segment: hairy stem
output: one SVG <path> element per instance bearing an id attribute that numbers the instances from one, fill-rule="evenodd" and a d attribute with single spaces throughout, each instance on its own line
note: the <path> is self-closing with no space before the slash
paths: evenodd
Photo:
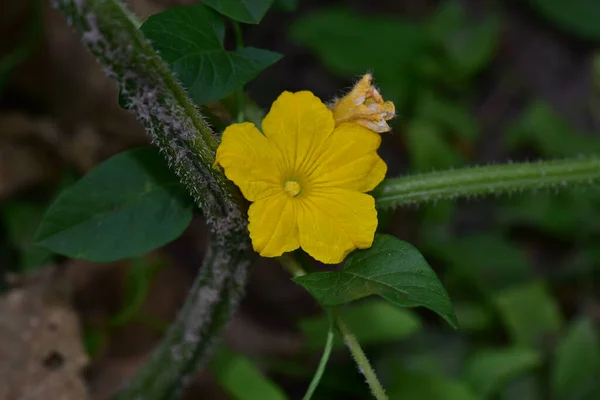
<path id="1" fill-rule="evenodd" d="M 365 378 L 371 390 L 374 397 L 378 400 L 387 400 L 388 398 L 383 388 L 378 379 L 376 374 L 358 341 L 354 335 L 342 319 L 339 314 L 334 311 L 334 318 L 337 326 L 343 338 L 344 342 L 349 349 L 360 371 Z"/>
<path id="2" fill-rule="evenodd" d="M 212 233 L 211 243 L 199 274 L 180 314 L 149 361 L 127 386 L 117 395 L 118 399 L 154 400 L 175 398 L 210 354 L 222 328 L 232 315 L 242 294 L 250 260 L 251 248 L 248 235 L 244 204 L 232 185 L 220 171 L 212 168 L 218 141 L 211 129 L 169 69 L 138 30 L 138 20 L 117 0 L 53 0 L 55 6 L 65 15 L 67 22 L 75 28 L 83 42 L 103 67 L 108 76 L 116 80 L 127 106 L 137 117 L 197 203 Z"/>
<path id="3" fill-rule="evenodd" d="M 470 167 L 462 169 L 441 171 L 384 180 L 373 194 L 379 209 L 398 207 L 407 204 L 413 204 L 464 197 L 472 197 L 482 195 L 495 195 L 514 192 L 547 188 L 560 188 L 578 185 L 594 185 L 600 183 L 600 157 L 580 157 L 559 160 Z"/>
<path id="4" fill-rule="evenodd" d="M 216 347 L 222 326 L 228 322 L 232 314 L 236 309 L 240 298 L 243 294 L 247 276 L 248 262 L 245 258 L 241 260 L 233 258 L 225 249 L 212 246 L 206 255 L 203 264 L 176 322 L 170 326 L 164 339 L 155 350 L 152 356 L 130 384 L 116 396 L 114 400 L 147 399 L 169 399 L 178 398 L 187 383 L 192 381 L 199 365 L 203 365 Z"/>

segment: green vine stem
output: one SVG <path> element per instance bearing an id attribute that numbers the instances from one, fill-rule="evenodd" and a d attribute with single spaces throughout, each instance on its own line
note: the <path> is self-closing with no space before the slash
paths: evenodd
<path id="1" fill-rule="evenodd" d="M 331 314 L 338 329 L 346 345 L 350 351 L 361 373 L 365 378 L 368 385 L 371 390 L 374 397 L 378 400 L 389 400 L 384 389 L 379 381 L 375 372 L 358 341 L 337 311 L 333 307 L 325 311 Z M 281 264 L 293 277 L 306 276 L 306 272 L 298 260 L 291 254 L 285 254 L 277 258 Z M 323 358 L 327 359 L 331 350 L 326 348 L 330 345 L 328 341 L 316 375 L 317 383 L 323 371 L 318 370 L 324 369 Z M 314 391 L 313 383 L 314 379 L 308 392 Z"/>
<path id="2" fill-rule="evenodd" d="M 64 14 L 68 23 L 75 28 L 82 41 L 103 67 L 108 76 L 116 80 L 127 106 L 138 118 L 200 208 L 212 234 L 212 239 L 203 264 L 180 314 L 151 358 L 133 379 L 115 398 L 122 400 L 149 400 L 168 399 L 177 397 L 212 352 L 222 328 L 231 317 L 242 295 L 252 252 L 247 230 L 247 221 L 244 203 L 233 186 L 220 171 L 212 168 L 218 141 L 211 129 L 166 65 L 139 31 L 137 19 L 117 0 L 53 0 L 54 5 Z"/>
<path id="3" fill-rule="evenodd" d="M 465 197 L 474 197 L 484 195 L 497 195 L 505 193 L 517 192 L 547 188 L 562 188 L 579 185 L 594 185 L 600 183 L 600 158 L 593 156 L 558 160 L 470 167 L 460 169 L 441 171 L 384 180 L 380 186 L 373 192 L 378 208 L 383 209 L 396 207 L 408 204 L 414 204 Z"/>
<path id="4" fill-rule="evenodd" d="M 334 311 L 334 318 L 337 326 L 343 338 L 344 342 L 349 349 L 360 371 L 364 376 L 371 390 L 374 397 L 378 400 L 387 400 L 388 398 L 383 387 L 382 386 L 379 381 L 376 374 L 358 341 L 338 313 Z"/>
<path id="5" fill-rule="evenodd" d="M 334 332 L 334 321 L 333 312 L 330 308 L 325 310 L 328 318 L 328 330 L 324 350 L 316 371 L 302 400 L 310 400 L 314 394 L 320 382 L 325 371 L 326 366 L 330 357 L 333 348 Z"/>
<path id="6" fill-rule="evenodd" d="M 151 358 L 128 386 L 115 396 L 114 400 L 150 399 L 154 400 L 179 398 L 187 383 L 192 381 L 199 367 L 205 363 L 216 348 L 221 329 L 230 319 L 238 304 L 239 299 L 243 294 L 247 276 L 247 262 L 239 259 L 234 259 L 222 249 L 215 250 L 210 247 L 203 264 L 176 322 L 170 326 L 165 338 L 155 350 Z"/>

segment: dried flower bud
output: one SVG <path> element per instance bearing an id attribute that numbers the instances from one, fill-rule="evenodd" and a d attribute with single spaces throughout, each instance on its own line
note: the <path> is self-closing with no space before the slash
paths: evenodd
<path id="1" fill-rule="evenodd" d="M 375 132 L 381 133 L 389 131 L 390 128 L 386 121 L 392 119 L 395 115 L 395 105 L 390 101 L 384 101 L 377 89 L 372 84 L 372 74 L 365 74 L 355 85 L 351 91 L 344 97 L 335 101 L 330 107 L 333 113 L 336 126 L 346 122 L 353 122 L 361 125 Z"/>

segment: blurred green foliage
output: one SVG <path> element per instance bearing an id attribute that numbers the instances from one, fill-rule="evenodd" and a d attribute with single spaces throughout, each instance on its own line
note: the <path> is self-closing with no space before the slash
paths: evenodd
<path id="1" fill-rule="evenodd" d="M 600 20 L 600 3 L 595 0 L 579 0 L 575 1 L 555 0 L 529 0 L 532 6 L 542 14 L 546 18 L 556 24 L 556 26 L 565 31 L 589 40 L 600 40 L 600 26 L 597 21 Z"/>
<path id="2" fill-rule="evenodd" d="M 9 80 L 13 69 L 17 67 L 22 62 L 32 53 L 40 42 L 42 36 L 43 18 L 43 2 L 40 0 L 31 0 L 29 4 L 31 16 L 18 43 L 8 54 L 0 58 L 0 94 L 1 94 Z"/>
<path id="3" fill-rule="evenodd" d="M 339 314 L 362 345 L 378 344 L 395 341 L 411 336 L 421 329 L 421 322 L 411 310 L 397 307 L 383 300 L 370 299 L 366 301 L 357 303 L 350 307 L 342 308 Z M 304 337 L 307 349 L 314 350 L 320 350 L 323 346 L 324 339 L 328 329 L 328 321 L 325 314 L 301 320 L 299 326 Z M 343 348 L 343 343 L 340 336 L 336 335 L 333 348 Z"/>
<path id="4" fill-rule="evenodd" d="M 477 350 L 467 361 L 465 366 L 464 379 L 473 389 L 478 394 L 479 398 L 486 399 L 490 398 L 498 392 L 508 380 L 515 376 L 520 376 L 531 369 L 539 366 L 541 362 L 541 357 L 539 353 L 533 350 L 525 348 L 513 348 L 491 349 L 482 348 Z"/>
<path id="5" fill-rule="evenodd" d="M 1 214 L 8 237 L 9 242 L 14 246 L 20 256 L 16 268 L 17 271 L 26 272 L 42 266 L 52 259 L 52 253 L 35 245 L 34 239 L 35 233 L 41 221 L 45 211 L 44 206 L 33 202 L 18 201 L 14 201 L 3 205 L 1 210 Z"/>
<path id="6" fill-rule="evenodd" d="M 457 1 L 446 1 L 427 19 L 420 23 L 410 20 L 380 16 L 361 16 L 347 9 L 337 8 L 316 11 L 298 20 L 291 28 L 291 36 L 294 41 L 314 52 L 331 71 L 343 77 L 352 77 L 367 71 L 372 71 L 386 98 L 395 102 L 400 122 L 395 125 L 403 130 L 412 170 L 422 171 L 434 168 L 439 169 L 462 165 L 465 161 L 461 155 L 461 148 L 452 144 L 475 139 L 479 133 L 479 126 L 469 110 L 470 87 L 469 80 L 476 76 L 495 54 L 500 32 L 500 15 L 492 15 L 478 21 L 470 21 Z"/>
<path id="7" fill-rule="evenodd" d="M 209 369 L 216 379 L 230 396 L 237 400 L 253 400 L 257 399 L 272 400 L 284 400 L 288 399 L 284 392 L 273 382 L 265 378 L 255 365 L 251 360 L 233 353 L 224 347 L 221 347 L 213 358 L 210 364 Z"/>
<path id="8" fill-rule="evenodd" d="M 600 344 L 597 330 L 592 320 L 586 317 L 573 320 L 566 334 L 556 348 L 551 372 L 552 392 L 560 399 L 582 400 L 600 397 L 600 386 L 597 381 L 600 370 Z"/>

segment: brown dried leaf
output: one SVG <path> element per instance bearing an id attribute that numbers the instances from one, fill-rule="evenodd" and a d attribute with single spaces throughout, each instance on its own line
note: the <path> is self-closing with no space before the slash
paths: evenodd
<path id="1" fill-rule="evenodd" d="M 2 380 L 0 387 L 0 400 L 34 400 L 38 399 L 77 400 L 89 399 L 87 389 L 81 375 L 82 369 L 87 363 L 87 358 L 83 349 L 77 316 L 70 306 L 65 296 L 56 290 L 62 285 L 53 270 L 49 268 L 32 280 L 0 297 L 0 376 Z"/>

